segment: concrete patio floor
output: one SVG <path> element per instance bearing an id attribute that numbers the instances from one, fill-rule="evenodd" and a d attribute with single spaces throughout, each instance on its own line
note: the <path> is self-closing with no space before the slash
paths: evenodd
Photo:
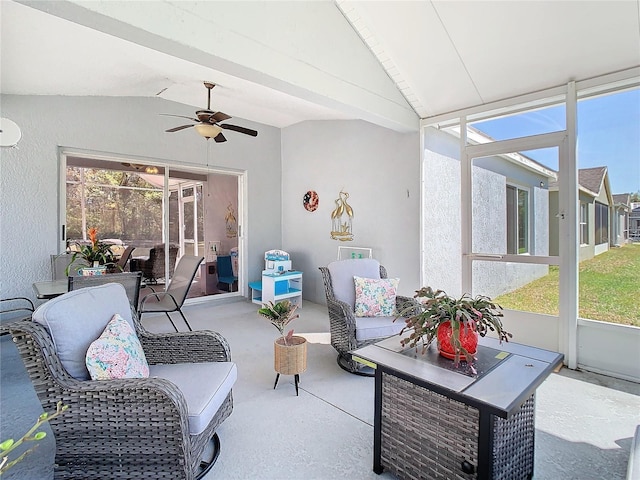
<path id="1" fill-rule="evenodd" d="M 305 302 L 292 326 L 309 340 L 307 372 L 301 375 L 300 395 L 296 397 L 292 377 L 283 377 L 274 391 L 273 341 L 279 333 L 264 319 L 256 314 L 257 306 L 245 300 L 217 299 L 211 302 L 189 305 L 183 310 L 194 328 L 217 330 L 229 340 L 233 359 L 238 364 L 239 378 L 234 388 L 234 411 L 218 430 L 222 446 L 218 461 L 205 479 L 394 479 L 390 472 L 377 475 L 372 472 L 373 410 L 374 379 L 349 374 L 338 367 L 335 352 L 329 344 L 326 306 Z M 564 369 L 546 379 L 537 391 L 535 479 L 553 480 L 564 479 L 625 479 L 633 432 L 640 421 L 640 385 L 599 375 Z M 0 439 L 19 436 L 31 426 L 42 410 L 9 335 L 0 338 Z M 49 429 L 44 427 L 49 433 L 34 453 L 7 473 L 2 479 L 52 479 L 55 443 Z M 142 322 L 150 331 L 173 331 L 165 315 L 145 315 Z"/>

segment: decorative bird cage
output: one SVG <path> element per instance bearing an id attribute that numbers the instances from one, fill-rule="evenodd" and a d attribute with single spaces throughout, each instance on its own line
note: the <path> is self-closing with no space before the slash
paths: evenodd
<path id="1" fill-rule="evenodd" d="M 348 192 L 340 191 L 338 199 L 335 199 L 336 207 L 331 214 L 332 223 L 331 238 L 335 240 L 344 241 L 352 241 L 354 237 L 352 229 L 352 220 L 354 213 L 352 207 L 346 202 L 349 196 Z"/>

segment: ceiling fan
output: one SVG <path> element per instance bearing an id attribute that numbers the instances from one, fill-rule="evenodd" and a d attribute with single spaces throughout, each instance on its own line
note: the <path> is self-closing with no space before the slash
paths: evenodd
<path id="1" fill-rule="evenodd" d="M 218 112 L 210 110 L 210 101 L 211 91 L 216 84 L 208 82 L 203 82 L 208 91 L 207 109 L 199 110 L 195 112 L 196 118 L 186 116 L 167 114 L 162 115 L 186 118 L 196 123 L 176 127 L 166 130 L 166 132 L 176 132 L 187 128 L 194 127 L 199 134 L 207 139 L 212 138 L 218 143 L 225 142 L 226 138 L 222 133 L 223 129 L 235 131 L 241 133 L 255 137 L 259 134 L 257 131 L 235 125 L 218 123 L 233 118 L 222 112 Z"/>

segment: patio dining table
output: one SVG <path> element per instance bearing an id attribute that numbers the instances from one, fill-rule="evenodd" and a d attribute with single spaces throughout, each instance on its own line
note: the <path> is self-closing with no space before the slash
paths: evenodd
<path id="1" fill-rule="evenodd" d="M 65 279 L 60 279 L 45 281 L 34 282 L 32 285 L 37 299 L 46 300 L 54 298 L 68 292 L 69 278 L 63 278 Z M 139 288 L 145 288 L 147 284 L 141 283 Z"/>
<path id="2" fill-rule="evenodd" d="M 68 291 L 68 278 L 63 278 L 65 279 L 61 279 L 46 281 L 42 281 L 33 283 L 33 288 L 37 298 L 40 299 L 51 299 L 61 295 Z"/>

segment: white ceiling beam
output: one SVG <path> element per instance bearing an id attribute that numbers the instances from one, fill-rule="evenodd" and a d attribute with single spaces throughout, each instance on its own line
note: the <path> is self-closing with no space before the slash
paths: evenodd
<path id="1" fill-rule="evenodd" d="M 293 96 L 399 131 L 418 131 L 419 118 L 345 19 L 333 2 L 191 2 L 47 1 L 21 0 L 18 2 L 56 16 L 143 46 L 262 85 Z"/>

